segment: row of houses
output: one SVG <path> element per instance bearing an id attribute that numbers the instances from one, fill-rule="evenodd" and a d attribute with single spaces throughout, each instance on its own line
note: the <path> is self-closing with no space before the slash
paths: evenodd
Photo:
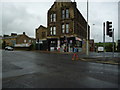
<path id="1" fill-rule="evenodd" d="M 35 39 L 30 37 L 29 36 L 24 33 L 26 32 L 21 33 L 23 34 L 18 34 L 18 35 L 15 33 L 11 33 L 11 35 L 4 35 L 3 38 L 2 36 L 0 40 L 1 40 L 0 44 L 1 48 L 5 48 L 6 46 L 10 46 L 15 48 L 18 49 L 28 49 L 33 45 L 35 44 Z"/>
<path id="2" fill-rule="evenodd" d="M 79 10 L 78 10 L 76 2 L 71 2 L 73 1 L 69 0 L 66 2 L 59 2 L 59 0 L 56 0 L 52 6 L 50 8 L 47 13 L 47 27 L 41 25 L 37 28 L 35 30 L 35 39 L 29 37 L 24 33 L 20 35 L 12 34 L 10 35 L 12 36 L 7 36 L 3 37 L 3 39 L 6 44 L 7 45 L 16 47 L 19 46 L 23 46 L 27 44 L 30 45 L 34 42 L 35 46 L 35 49 L 39 50 L 50 51 L 56 51 L 60 50 L 61 51 L 72 52 L 75 45 L 78 49 L 78 52 L 84 52 L 86 51 L 86 47 L 87 31 L 87 22 Z M 90 50 L 93 51 L 94 51 L 94 40 L 91 40 L 90 42 L 90 26 L 88 26 L 88 37 L 90 45 Z"/>

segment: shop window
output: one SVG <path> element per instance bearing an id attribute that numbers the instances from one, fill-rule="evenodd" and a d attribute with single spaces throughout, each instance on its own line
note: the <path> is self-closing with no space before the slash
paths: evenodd
<path id="1" fill-rule="evenodd" d="M 51 41 L 51 44 L 54 44 L 55 42 L 56 41 Z"/>

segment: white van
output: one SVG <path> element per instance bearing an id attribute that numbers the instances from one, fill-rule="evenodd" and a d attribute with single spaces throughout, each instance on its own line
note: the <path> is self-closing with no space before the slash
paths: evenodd
<path id="1" fill-rule="evenodd" d="M 98 47 L 98 54 L 100 52 L 104 52 L 104 47 Z"/>

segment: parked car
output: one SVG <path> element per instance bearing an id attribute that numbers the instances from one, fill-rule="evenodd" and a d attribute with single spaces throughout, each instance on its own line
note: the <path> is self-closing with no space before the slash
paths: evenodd
<path id="1" fill-rule="evenodd" d="M 13 48 L 9 46 L 7 46 L 6 45 L 5 50 L 8 50 L 13 51 Z"/>

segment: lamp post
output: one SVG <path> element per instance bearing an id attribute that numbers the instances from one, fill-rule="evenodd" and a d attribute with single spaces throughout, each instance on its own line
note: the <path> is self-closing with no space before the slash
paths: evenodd
<path id="1" fill-rule="evenodd" d="M 93 25 L 93 27 L 92 31 L 94 31 L 94 28 L 95 24 L 91 24 Z M 95 36 L 93 36 L 93 39 L 95 39 Z"/>
<path id="2" fill-rule="evenodd" d="M 103 41 L 104 53 L 105 55 L 105 21 L 103 24 Z"/>
<path id="3" fill-rule="evenodd" d="M 89 53 L 89 43 L 88 38 L 89 40 L 89 34 L 88 36 L 89 33 L 88 28 L 89 30 L 88 25 L 88 0 L 87 1 L 87 34 L 86 47 L 86 54 L 88 57 Z"/>
<path id="4" fill-rule="evenodd" d="M 112 33 L 112 34 L 113 46 L 113 58 L 114 56 L 114 27 Z"/>

